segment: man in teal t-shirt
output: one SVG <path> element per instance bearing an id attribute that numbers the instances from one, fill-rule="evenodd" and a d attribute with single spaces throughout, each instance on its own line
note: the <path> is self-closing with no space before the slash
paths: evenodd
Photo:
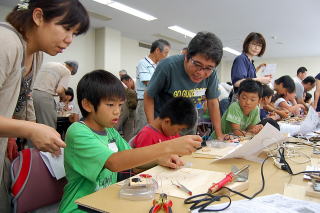
<path id="1" fill-rule="evenodd" d="M 105 131 L 100 132 L 96 132 L 92 130 L 83 123 L 79 122 L 72 124 L 68 130 L 66 138 L 67 147 L 65 149 L 65 165 L 66 175 L 68 182 L 64 190 L 64 194 L 61 202 L 59 212 L 67 212 L 78 211 L 77 206 L 74 202 L 77 199 L 113 184 L 117 182 L 117 172 L 112 172 L 105 168 L 105 163 L 112 154 L 119 151 L 130 149 L 130 147 L 127 142 L 123 139 L 115 129 L 111 128 L 106 128 Z"/>

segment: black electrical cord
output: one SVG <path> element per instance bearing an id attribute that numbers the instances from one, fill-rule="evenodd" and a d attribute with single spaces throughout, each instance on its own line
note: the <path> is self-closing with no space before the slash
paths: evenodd
<path id="1" fill-rule="evenodd" d="M 209 193 L 203 193 L 205 194 L 200 194 L 192 196 L 186 199 L 185 199 L 184 203 L 187 204 L 193 204 L 190 208 L 190 210 L 198 209 L 199 212 L 213 212 L 222 211 L 226 209 L 230 206 L 232 201 L 231 200 L 230 196 L 226 195 L 216 195 Z M 291 168 L 285 158 L 284 148 L 280 147 L 278 151 L 280 156 L 269 156 L 264 159 L 261 165 L 260 172 L 261 173 L 262 185 L 260 189 L 255 193 L 251 196 L 246 195 L 231 189 L 227 187 L 223 187 L 220 189 L 225 189 L 233 193 L 250 200 L 254 198 L 258 195 L 264 190 L 265 184 L 265 179 L 263 169 L 264 169 L 264 165 L 267 160 L 271 158 L 278 158 L 280 163 L 284 164 L 283 170 L 288 172 L 291 175 L 296 175 L 310 173 L 320 173 L 320 171 L 304 171 L 296 173 L 292 172 Z M 224 197 L 229 199 L 228 203 L 224 208 L 220 209 L 206 209 L 206 206 L 207 207 L 214 202 L 219 201 Z M 197 198 L 201 197 L 200 198 L 202 199 L 195 199 Z"/>

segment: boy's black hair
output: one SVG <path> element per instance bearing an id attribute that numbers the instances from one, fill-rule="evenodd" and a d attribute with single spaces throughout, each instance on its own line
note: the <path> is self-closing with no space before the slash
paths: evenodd
<path id="1" fill-rule="evenodd" d="M 132 79 L 129 75 L 125 74 L 121 76 L 120 80 L 122 81 L 126 80 L 125 81 L 131 80 L 129 79 Z"/>
<path id="2" fill-rule="evenodd" d="M 88 112 L 83 108 L 82 104 L 82 100 L 86 99 L 94 106 L 94 110 L 97 111 L 97 109 L 102 100 L 125 100 L 125 89 L 122 84 L 120 80 L 111 73 L 107 71 L 103 70 L 95 70 L 84 75 L 79 82 L 77 86 L 77 98 L 80 110 L 84 118 L 88 117 Z"/>
<path id="3" fill-rule="evenodd" d="M 74 97 L 74 92 L 72 88 L 70 87 L 68 87 L 66 91 L 65 89 L 65 95 L 71 96 L 70 102 L 73 101 Z"/>
<path id="4" fill-rule="evenodd" d="M 173 98 L 166 103 L 161 110 L 159 117 L 161 119 L 168 118 L 171 120 L 171 124 L 174 125 L 185 125 L 189 128 L 193 127 L 195 124 L 197 117 L 197 113 L 194 105 L 190 99 L 185 98 L 181 97 L 176 97 L 178 98 Z"/>
<path id="5" fill-rule="evenodd" d="M 269 97 L 274 95 L 274 90 L 272 90 L 269 86 L 265 84 L 266 85 L 262 85 L 262 91 L 263 89 L 262 98 L 267 97 Z"/>
<path id="6" fill-rule="evenodd" d="M 280 85 L 282 83 L 283 88 L 287 89 L 288 92 L 291 93 L 295 92 L 295 84 L 293 80 L 289 75 L 284 75 L 286 76 L 283 76 L 279 78 L 274 81 L 276 83 L 274 84 Z"/>
<path id="7" fill-rule="evenodd" d="M 189 60 L 194 56 L 198 54 L 203 55 L 209 60 L 211 60 L 216 63 L 216 66 L 218 66 L 221 60 L 223 53 L 223 46 L 221 41 L 215 34 L 208 32 L 199 32 L 190 42 L 188 46 L 188 47 L 187 59 Z"/>
<path id="8" fill-rule="evenodd" d="M 241 93 L 244 92 L 253 93 L 257 93 L 259 98 L 262 98 L 262 92 L 263 94 L 262 85 L 260 82 L 250 79 L 246 79 L 240 83 L 238 94 L 240 96 Z"/>
<path id="9" fill-rule="evenodd" d="M 311 94 L 307 92 L 305 96 L 304 102 L 307 103 L 312 97 L 312 95 Z"/>
<path id="10" fill-rule="evenodd" d="M 167 46 L 170 47 L 170 43 L 166 40 L 162 39 L 157 39 L 159 40 L 154 41 L 151 46 L 150 51 L 150 53 L 153 53 L 158 47 L 160 51 L 161 53 L 164 49 L 166 45 Z"/>
<path id="11" fill-rule="evenodd" d="M 304 67 L 299 67 L 297 71 L 297 76 L 299 73 L 303 73 L 307 72 L 307 69 Z"/>
<path id="12" fill-rule="evenodd" d="M 308 76 L 302 80 L 302 83 L 305 84 L 309 84 L 313 85 L 316 81 L 314 77 L 312 76 Z"/>

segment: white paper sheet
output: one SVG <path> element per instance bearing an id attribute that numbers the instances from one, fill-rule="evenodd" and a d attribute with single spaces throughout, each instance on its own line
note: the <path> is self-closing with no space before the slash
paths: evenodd
<path id="1" fill-rule="evenodd" d="M 64 160 L 64 149 L 61 149 L 61 155 L 57 157 L 53 156 L 51 153 L 45 152 L 40 151 L 40 155 L 47 167 L 52 176 L 56 178 L 58 180 L 64 177 L 65 177 Z"/>
<path id="2" fill-rule="evenodd" d="M 178 182 L 182 184 L 191 191 L 193 195 L 207 192 L 214 182 L 217 182 L 224 178 L 226 174 L 225 173 L 205 170 L 195 169 L 191 168 L 171 169 L 160 166 L 157 166 L 149 170 L 143 172 L 143 174 L 148 174 L 152 176 L 156 180 L 158 184 L 158 188 L 157 193 L 165 193 L 170 196 L 181 198 L 185 199 L 190 196 L 185 192 L 173 185 L 172 182 L 176 183 Z M 122 182 L 116 183 L 119 185 L 123 185 L 125 181 L 120 181 Z M 133 177 L 140 177 L 137 175 Z"/>
<path id="3" fill-rule="evenodd" d="M 260 132 L 256 135 L 249 141 L 243 144 L 221 158 L 217 160 L 223 159 L 234 158 L 242 158 L 250 160 L 251 159 L 256 156 L 265 148 L 271 145 L 271 144 L 283 142 L 286 138 L 280 131 L 271 125 L 272 124 L 267 123 Z"/>
<path id="4" fill-rule="evenodd" d="M 251 200 L 246 200 L 232 201 L 231 206 L 227 209 L 222 212 L 226 213 L 256 213 L 258 212 L 269 213 L 320 213 L 320 203 L 309 201 L 295 199 L 291 198 L 278 194 L 271 195 L 265 196 L 255 198 Z M 207 209 L 220 209 L 226 206 L 226 204 L 218 204 L 207 207 Z M 193 210 L 192 213 L 198 213 L 198 210 Z"/>
<path id="5" fill-rule="evenodd" d="M 300 133 L 305 134 L 309 132 L 310 132 L 314 131 L 317 127 L 317 124 L 318 126 L 320 120 L 318 114 L 314 109 L 313 107 L 310 107 L 307 115 L 305 119 L 301 124 L 301 126 Z"/>
<path id="6" fill-rule="evenodd" d="M 300 133 L 300 125 L 288 124 L 289 123 L 279 122 L 280 130 L 281 133 L 285 133 L 289 135 L 289 136 L 298 135 L 296 134 Z"/>
<path id="7" fill-rule="evenodd" d="M 276 74 L 277 64 L 267 64 L 265 68 L 262 72 L 262 74 L 263 76 L 270 75 L 274 76 L 275 72 Z"/>

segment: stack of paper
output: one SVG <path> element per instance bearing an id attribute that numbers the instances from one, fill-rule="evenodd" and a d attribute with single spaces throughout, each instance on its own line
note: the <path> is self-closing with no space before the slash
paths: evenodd
<path id="1" fill-rule="evenodd" d="M 57 156 L 59 157 L 54 156 L 50 153 L 46 152 L 40 152 L 40 155 L 47 167 L 52 176 L 56 178 L 58 180 L 64 177 L 65 177 L 64 160 L 64 149 L 61 149 L 61 155 Z"/>

